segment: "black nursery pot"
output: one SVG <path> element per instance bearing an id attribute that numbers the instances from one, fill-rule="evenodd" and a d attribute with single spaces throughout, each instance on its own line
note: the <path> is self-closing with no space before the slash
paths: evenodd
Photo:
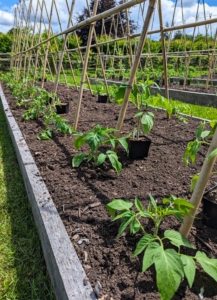
<path id="1" fill-rule="evenodd" d="M 121 74 L 119 77 L 120 82 L 121 81 L 123 80 L 123 76 Z"/>
<path id="2" fill-rule="evenodd" d="M 101 103 L 107 103 L 108 99 L 108 95 L 98 95 L 98 102 Z"/>
<path id="3" fill-rule="evenodd" d="M 180 79 L 179 81 L 179 85 L 184 85 L 184 79 Z"/>
<path id="4" fill-rule="evenodd" d="M 206 192 L 205 192 L 202 200 L 203 202 L 203 217 L 202 222 L 207 226 L 212 228 L 217 229 L 217 191 L 215 191 L 217 188 L 217 186 L 215 186 L 209 190 Z M 213 196 L 215 197 L 215 200 L 212 200 Z M 212 197 L 210 196 L 211 194 L 212 192 Z"/>
<path id="5" fill-rule="evenodd" d="M 150 144 L 151 144 L 151 140 L 147 137 L 143 135 L 144 136 L 140 136 L 139 139 L 133 139 L 131 138 L 127 139 L 129 150 L 129 154 L 130 158 L 135 159 L 142 159 L 148 156 Z"/>
<path id="6" fill-rule="evenodd" d="M 174 78 L 170 78 L 169 81 L 170 83 L 174 83 Z"/>
<path id="7" fill-rule="evenodd" d="M 61 103 L 60 105 L 56 105 L 56 110 L 57 114 L 64 114 L 69 113 L 69 102 L 65 102 L 67 103 Z"/>
<path id="8" fill-rule="evenodd" d="M 38 81 L 41 82 L 42 82 L 42 78 L 39 78 Z M 47 78 L 44 78 L 44 82 L 47 82 Z"/>

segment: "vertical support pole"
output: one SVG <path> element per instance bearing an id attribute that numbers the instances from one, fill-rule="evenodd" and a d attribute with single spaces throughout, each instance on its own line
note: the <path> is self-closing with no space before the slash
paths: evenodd
<path id="1" fill-rule="evenodd" d="M 93 34 L 93 30 L 95 25 L 95 23 L 92 23 L 90 26 L 88 40 L 86 49 L 86 53 L 84 63 L 82 72 L 81 81 L 80 87 L 78 100 L 76 112 L 74 124 L 74 130 L 76 130 L 78 125 L 78 121 L 80 113 L 81 103 L 83 92 L 84 86 L 84 82 L 86 74 L 87 67 L 89 56 L 90 48 Z M 96 15 L 98 3 L 98 0 L 95 0 L 93 9 L 93 13 L 92 16 Z"/>
<path id="2" fill-rule="evenodd" d="M 59 62 L 57 70 L 56 78 L 54 88 L 54 93 L 58 92 L 57 91 L 58 84 L 59 80 L 60 73 L 62 65 L 63 58 L 65 50 L 68 37 L 68 33 L 67 35 L 66 33 L 65 38 L 63 42 L 62 50 L 59 60 Z M 70 26 L 71 20 L 74 7 L 75 1 L 75 0 L 72 1 L 72 2 L 70 11 L 69 16 L 67 27 L 67 30 Z M 55 102 L 54 101 L 54 99 L 52 99 L 52 102 Z M 54 104 L 54 103 L 51 103 L 53 104 Z"/>
<path id="3" fill-rule="evenodd" d="M 46 69 L 48 56 L 48 52 L 50 44 L 50 42 L 48 42 L 47 45 L 45 53 L 44 63 L 43 68 L 42 83 L 41 87 L 43 88 L 44 86 L 44 81 L 46 74 Z M 54 0 L 52 0 L 50 13 L 49 20 L 49 26 L 48 31 L 47 35 L 48 34 L 47 38 L 51 37 L 50 36 L 51 29 L 52 23 L 52 17 L 54 4 Z"/>
<path id="4" fill-rule="evenodd" d="M 189 234 L 193 224 L 194 220 L 194 218 L 196 215 L 200 204 L 209 178 L 216 160 L 216 155 L 208 160 L 205 158 L 201 171 L 194 190 L 190 200 L 190 203 L 196 207 L 190 211 L 190 213 L 191 217 L 187 216 L 183 217 L 183 222 L 180 228 L 180 232 L 183 236 L 187 238 Z M 213 150 L 217 148 L 217 131 L 216 129 L 211 143 L 207 153 L 207 157 Z"/>
<path id="5" fill-rule="evenodd" d="M 146 39 L 150 21 L 154 11 L 156 3 L 156 0 L 149 0 L 149 4 L 145 20 L 141 34 L 140 39 L 135 57 L 130 76 L 126 90 L 122 104 L 116 128 L 117 130 L 117 134 L 115 135 L 119 136 L 122 127 L 126 112 L 128 104 L 128 100 L 132 89 L 132 87 L 136 73 L 138 67 L 144 44 Z"/>
<path id="6" fill-rule="evenodd" d="M 159 16 L 160 24 L 161 36 L 162 50 L 163 60 L 164 76 L 165 94 L 165 98 L 169 99 L 169 95 L 168 80 L 167 64 L 167 60 L 165 44 L 164 32 L 163 23 L 162 11 L 162 7 L 161 0 L 158 0 L 158 6 Z M 168 115 L 167 116 L 168 118 Z"/>

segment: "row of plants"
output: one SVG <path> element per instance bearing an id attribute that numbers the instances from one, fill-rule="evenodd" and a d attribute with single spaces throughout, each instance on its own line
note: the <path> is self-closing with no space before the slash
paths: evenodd
<path id="1" fill-rule="evenodd" d="M 174 215 L 179 220 L 183 223 L 183 217 L 192 215 L 189 213 L 194 207 L 187 199 L 172 197 L 163 199 L 162 205 L 158 205 L 154 199 L 150 194 L 150 203 L 145 209 L 137 197 L 134 203 L 136 209 L 132 209 L 133 203 L 122 199 L 115 199 L 108 204 L 107 207 L 114 220 L 121 220 L 119 235 L 129 226 L 131 235 L 134 235 L 140 231 L 145 235 L 139 241 L 133 254 L 133 257 L 144 253 L 142 272 L 144 272 L 153 264 L 155 265 L 157 286 L 162 300 L 170 300 L 178 288 L 182 279 L 186 276 L 190 288 L 194 281 L 196 266 L 195 262 L 200 264 L 204 271 L 217 281 L 217 259 L 211 259 L 207 257 L 205 253 L 198 251 L 193 255 L 186 255 L 183 251 L 181 247 L 193 248 L 189 241 L 179 233 L 173 230 L 169 230 L 165 231 L 163 237 L 159 235 L 158 230 L 164 218 L 170 215 Z M 116 130 L 113 128 L 105 128 L 98 125 L 86 133 L 79 132 L 75 132 L 72 128 L 61 131 L 63 133 L 70 133 L 75 136 L 74 143 L 76 149 L 79 150 L 86 143 L 90 149 L 89 153 L 80 153 L 74 156 L 72 162 L 72 167 L 79 167 L 84 160 L 88 162 L 93 161 L 93 167 L 103 164 L 107 159 L 118 174 L 121 170 L 122 166 L 117 155 L 117 144 L 121 145 L 128 154 L 129 152 L 129 140 L 140 140 L 142 135 L 149 133 L 153 127 L 154 123 L 154 116 L 153 112 L 149 110 L 150 105 L 154 105 L 159 102 L 163 103 L 166 108 L 168 119 L 173 115 L 177 116 L 177 120 L 186 123 L 187 120 L 172 103 L 160 95 L 154 96 L 150 94 L 150 86 L 154 84 L 158 87 L 151 79 L 144 82 L 140 82 L 138 86 L 134 83 L 130 98 L 137 111 L 134 116 L 135 120 L 135 125 L 132 130 L 126 137 L 116 138 Z M 27 79 L 22 79 L 20 86 L 25 93 L 24 96 L 17 96 L 18 101 L 16 105 L 26 105 L 27 98 L 34 94 L 34 98 L 40 96 L 43 100 L 34 100 L 25 112 L 23 116 L 23 120 L 34 119 L 42 116 L 45 121 L 46 132 L 40 133 L 39 138 L 46 139 L 51 138 L 49 125 L 54 124 L 54 130 L 60 130 L 55 126 L 56 122 L 52 105 L 46 103 L 49 98 L 54 95 L 46 94 L 40 94 L 41 91 L 36 87 L 37 92 L 35 94 L 28 89 Z M 200 126 L 196 133 L 196 141 L 190 142 L 187 146 L 184 156 L 184 162 L 187 164 L 189 157 L 193 163 L 200 145 L 205 142 L 205 138 L 210 138 L 215 131 L 217 124 L 216 120 Z M 121 104 L 127 87 L 127 83 L 123 83 L 119 88 L 115 87 L 114 98 L 114 102 Z M 153 231 L 147 232 L 143 225 L 142 218 L 151 219 L 154 225 Z M 7 86 L 13 90 L 15 87 L 10 78 L 3 78 L 6 82 Z M 217 154 L 217 149 L 208 156 L 208 159 Z M 172 248 L 164 247 L 168 240 L 173 247 Z M 103 146 L 110 146 L 112 149 L 105 152 Z M 192 190 L 195 184 L 198 177 L 194 177 L 192 183 Z M 206 125 L 211 126 L 211 130 L 203 130 Z M 168 281 L 165 287 L 165 277 Z"/>

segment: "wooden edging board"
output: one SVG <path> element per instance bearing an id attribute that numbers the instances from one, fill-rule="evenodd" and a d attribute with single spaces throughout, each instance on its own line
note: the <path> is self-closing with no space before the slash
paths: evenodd
<path id="1" fill-rule="evenodd" d="M 51 280 L 56 299 L 59 300 L 95 300 L 97 299 L 89 282 L 85 280 L 86 276 L 85 272 L 81 264 L 74 248 L 69 238 L 61 219 L 43 180 L 22 134 L 10 110 L 0 83 L 0 96 L 7 122 L 8 127 L 22 175 L 29 200 L 31 205 L 34 218 L 39 234 L 46 264 Z"/>

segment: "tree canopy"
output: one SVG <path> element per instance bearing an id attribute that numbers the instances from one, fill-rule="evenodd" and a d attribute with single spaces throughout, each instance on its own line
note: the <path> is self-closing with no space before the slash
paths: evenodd
<path id="1" fill-rule="evenodd" d="M 98 36 L 104 35 L 109 35 L 112 37 L 122 37 L 126 31 L 127 24 L 125 11 L 121 11 L 120 13 L 106 19 L 103 27 L 103 22 L 104 21 L 100 20 L 95 24 L 95 29 L 97 37 Z M 99 0 L 97 11 L 97 14 L 99 14 L 110 9 L 115 7 L 119 4 L 121 4 L 124 2 L 122 0 L 118 2 L 115 0 Z M 80 38 L 82 42 L 83 45 L 86 45 L 87 43 L 89 31 L 89 26 L 87 26 L 77 30 L 77 34 Z M 89 13 L 88 8 L 84 7 L 80 15 L 79 13 L 76 18 L 78 23 L 85 20 L 89 17 Z M 136 27 L 134 24 L 134 21 L 130 20 L 129 23 L 130 29 L 131 34 L 135 31 Z M 90 5 L 90 10 L 92 14 L 94 4 L 94 0 L 91 0 Z M 92 41 L 93 43 L 95 42 L 94 37 Z"/>

